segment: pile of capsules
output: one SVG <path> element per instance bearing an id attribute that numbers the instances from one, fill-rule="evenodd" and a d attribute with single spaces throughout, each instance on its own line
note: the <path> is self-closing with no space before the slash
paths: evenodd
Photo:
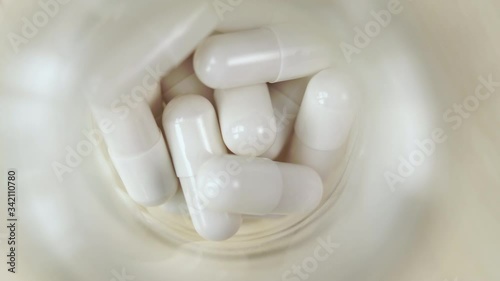
<path id="1" fill-rule="evenodd" d="M 210 240 L 224 240 L 233 236 L 241 226 L 243 215 L 284 215 L 309 213 L 320 204 L 323 194 L 323 182 L 331 171 L 334 160 L 346 142 L 356 115 L 358 90 L 350 76 L 340 70 L 331 68 L 331 49 L 321 36 L 304 27 L 291 24 L 277 24 L 256 29 L 211 35 L 199 44 L 192 55 L 160 81 L 165 105 L 160 123 L 165 135 L 151 149 L 134 158 L 122 159 L 113 155 L 111 157 L 130 197 L 142 206 L 157 206 L 171 202 L 179 183 L 194 227 L 203 238 Z M 163 176 L 159 180 L 136 174 L 147 155 L 149 161 L 156 156 L 162 164 L 157 167 Z M 172 161 L 167 164 L 161 156 L 169 153 Z M 138 170 L 129 168 L 133 160 Z"/>

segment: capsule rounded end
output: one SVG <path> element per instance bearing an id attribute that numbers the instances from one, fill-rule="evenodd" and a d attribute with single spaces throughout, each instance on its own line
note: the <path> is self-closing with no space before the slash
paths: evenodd
<path id="1" fill-rule="evenodd" d="M 330 151 L 335 150 L 342 146 L 346 141 L 356 116 L 358 108 L 360 89 L 358 84 L 351 75 L 337 69 L 330 68 L 322 71 L 315 75 L 310 81 L 307 87 L 295 124 L 295 134 L 302 142 L 311 148 L 324 151 Z"/>
<path id="2" fill-rule="evenodd" d="M 318 73 L 312 77 L 307 86 L 306 93 L 308 99 L 307 102 L 312 102 L 316 106 L 328 110 L 353 111 L 356 109 L 359 102 L 359 87 L 353 77 L 348 74 L 333 68 L 328 68 Z"/>
<path id="3" fill-rule="evenodd" d="M 230 151 L 237 155 L 244 156 L 259 156 L 268 151 L 275 141 L 276 137 L 276 132 L 270 129 L 267 123 L 259 124 L 252 122 L 247 123 L 243 122 L 239 122 L 236 125 L 227 127 L 222 133 L 224 142 Z"/>
<path id="4" fill-rule="evenodd" d="M 276 123 L 276 119 L 269 92 L 267 85 L 262 83 L 249 86 L 227 89 L 216 89 L 214 92 L 220 122 L 220 126 L 224 142 L 229 149 L 237 155 L 244 156 L 258 156 L 264 153 L 272 146 L 276 139 L 278 130 Z"/>
<path id="5" fill-rule="evenodd" d="M 163 114 L 162 119 L 164 125 L 174 122 L 175 123 L 179 123 L 185 120 L 192 120 L 198 117 L 203 116 L 207 114 L 215 114 L 212 104 L 205 98 L 199 95 L 189 94 L 173 98 L 167 105 L 164 110 Z"/>
<path id="6" fill-rule="evenodd" d="M 193 60 L 193 66 L 197 77 L 202 83 L 211 88 L 223 88 L 225 81 L 229 77 L 227 71 L 231 69 L 226 62 L 225 48 L 221 44 L 217 42 L 217 35 L 208 38 L 196 49 Z"/>
<path id="7" fill-rule="evenodd" d="M 210 220 L 210 225 L 204 225 L 203 222 L 205 221 L 194 221 L 194 226 L 198 234 L 205 239 L 213 241 L 221 241 L 226 240 L 230 238 L 236 234 L 239 229 L 241 225 L 242 221 L 241 215 L 231 214 L 223 214 L 218 212 L 214 214 L 217 216 L 217 219 Z M 208 210 L 204 216 L 210 216 L 210 215 Z"/>

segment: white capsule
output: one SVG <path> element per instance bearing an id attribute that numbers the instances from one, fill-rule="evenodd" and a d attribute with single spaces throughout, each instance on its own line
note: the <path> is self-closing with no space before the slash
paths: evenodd
<path id="1" fill-rule="evenodd" d="M 223 155 L 214 157 L 202 165 L 199 171 L 197 182 L 198 193 L 203 194 L 208 199 L 207 208 L 215 210 L 254 215 L 303 213 L 310 211 L 317 207 L 321 199 L 323 188 L 321 178 L 313 169 L 300 165 L 276 162 L 266 158 L 250 158 L 233 155 Z"/>
<path id="2" fill-rule="evenodd" d="M 265 152 L 274 143 L 276 136 L 276 125 L 270 95 L 266 84 L 258 84 L 251 86 L 227 89 L 216 89 L 214 93 L 215 97 L 221 130 L 224 142 L 229 149 L 234 153 L 238 155 L 257 156 Z"/>
<path id="3" fill-rule="evenodd" d="M 134 108 L 129 108 L 126 115 L 116 114 L 111 109 L 94 105 L 92 109 L 96 122 L 103 133 L 110 157 L 130 197 L 139 204 L 146 206 L 154 206 L 159 205 L 166 201 L 176 192 L 178 184 L 165 142 L 156 124 L 151 111 L 147 104 L 142 102 L 137 104 Z"/>
<path id="4" fill-rule="evenodd" d="M 276 82 L 298 78 L 310 75 L 329 66 L 332 59 L 331 54 L 332 49 L 314 29 L 304 24 L 293 24 L 279 24 L 252 30 L 216 35 L 209 37 L 199 45 L 194 56 L 194 68 L 197 75 L 203 83 L 214 89 L 239 87 L 269 82 Z"/>
<path id="5" fill-rule="evenodd" d="M 269 84 L 269 89 L 276 122 L 276 139 L 270 148 L 260 156 L 271 159 L 275 159 L 279 156 L 292 133 L 295 121 L 309 78 L 307 77 L 298 79 L 271 84 Z"/>
<path id="6" fill-rule="evenodd" d="M 163 96 L 163 100 L 167 103 L 172 99 L 177 96 L 191 94 L 200 95 L 206 98 L 213 103 L 213 89 L 207 87 L 199 80 L 195 74 L 193 67 L 193 56 L 189 56 L 186 60 L 182 62 L 179 66 L 174 69 L 166 76 L 161 80 L 161 88 Z"/>
<path id="7" fill-rule="evenodd" d="M 351 76 L 336 69 L 331 68 L 322 71 L 312 77 L 308 85 L 296 120 L 294 134 L 291 145 L 289 155 L 289 161 L 310 166 L 320 173 L 324 177 L 327 175 L 334 161 L 340 157 L 341 148 L 346 142 L 358 109 L 359 87 Z"/>
<path id="8" fill-rule="evenodd" d="M 208 100 L 198 95 L 184 95 L 172 99 L 165 108 L 163 116 L 163 124 L 169 147 L 172 152 L 172 158 L 177 176 L 181 184 L 194 227 L 201 236 L 209 240 L 226 240 L 235 234 L 241 225 L 241 216 L 224 212 L 205 209 L 206 201 L 202 195 L 196 192 L 196 177 L 200 166 L 214 156 L 226 154 L 226 150 L 221 137 L 214 108 Z"/>

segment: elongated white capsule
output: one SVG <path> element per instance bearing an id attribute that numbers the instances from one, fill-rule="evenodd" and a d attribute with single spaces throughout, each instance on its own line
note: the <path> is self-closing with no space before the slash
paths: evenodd
<path id="1" fill-rule="evenodd" d="M 213 103 L 213 89 L 207 87 L 199 80 L 195 74 L 193 67 L 193 56 L 189 56 L 186 60 L 182 62 L 179 66 L 174 69 L 166 76 L 161 80 L 161 87 L 163 98 L 166 104 L 172 99 L 177 96 L 191 94 L 200 95 L 206 98 Z"/>
<path id="2" fill-rule="evenodd" d="M 197 182 L 198 191 L 208 198 L 207 208 L 216 210 L 255 215 L 304 213 L 312 210 L 317 207 L 321 199 L 323 188 L 321 178 L 314 170 L 306 166 L 277 162 L 264 158 L 250 158 L 233 155 L 215 156 L 201 166 L 199 171 Z"/>
<path id="3" fill-rule="evenodd" d="M 274 114 L 268 89 L 266 84 L 258 84 L 256 85 L 227 89 L 215 89 L 215 97 L 220 125 L 224 142 L 229 149 L 234 153 L 238 155 L 257 156 L 265 152 L 274 143 L 276 136 L 276 126 Z"/>
<path id="4" fill-rule="evenodd" d="M 331 68 L 322 71 L 312 77 L 308 85 L 296 120 L 294 134 L 289 153 L 289 162 L 307 165 L 313 168 L 317 171 L 324 177 L 328 174 L 334 161 L 339 158 L 340 149 L 345 143 L 347 139 L 357 112 L 359 100 L 359 88 L 355 81 L 351 76 L 336 69 Z"/>
<path id="5" fill-rule="evenodd" d="M 304 24 L 278 24 L 258 29 L 217 35 L 207 38 L 197 49 L 194 56 L 194 68 L 197 75 L 203 83 L 214 89 L 231 88 L 270 82 L 276 82 L 308 76 L 329 66 L 332 59 L 331 54 L 332 50 L 316 31 Z"/>
<path id="6" fill-rule="evenodd" d="M 196 177 L 200 166 L 213 156 L 226 154 L 226 150 L 221 137 L 214 108 L 208 100 L 198 95 L 187 95 L 174 98 L 167 104 L 163 116 L 163 124 L 169 147 L 172 152 L 172 158 L 177 176 L 181 184 L 194 227 L 201 236 L 209 240 L 226 240 L 235 234 L 241 225 L 241 216 L 223 211 L 213 211 L 205 208 L 206 201 L 196 190 Z"/>
<path id="7" fill-rule="evenodd" d="M 307 77 L 271 84 L 269 84 L 269 88 L 271 99 L 276 121 L 276 139 L 270 148 L 260 156 L 271 159 L 275 159 L 279 156 L 292 133 L 295 121 L 309 78 Z"/>
<path id="8" fill-rule="evenodd" d="M 176 192 L 177 186 L 176 180 L 172 180 L 173 169 L 164 139 L 162 138 L 152 113 L 145 101 L 152 103 L 155 99 L 153 94 L 158 87 L 161 76 L 178 64 L 192 52 L 199 41 L 214 30 L 217 20 L 209 4 L 203 1 L 192 1 L 180 3 L 168 3 L 161 1 L 148 1 L 147 6 L 142 3 L 132 3 L 125 5 L 122 15 L 123 20 L 101 26 L 98 33 L 93 31 L 91 41 L 96 43 L 88 47 L 89 59 L 85 74 L 91 91 L 86 95 L 97 123 L 102 132 L 112 160 L 119 175 L 132 199 L 145 206 L 160 205 Z M 167 7 L 172 13 L 173 17 L 165 17 L 163 12 Z M 137 19 L 137 14 L 142 14 L 141 20 Z M 155 110 L 162 108 L 159 103 Z"/>
<path id="9" fill-rule="evenodd" d="M 155 122 L 151 111 L 146 103 L 142 102 L 129 109 L 125 115 L 117 114 L 108 108 L 94 105 L 92 109 L 96 122 L 103 133 L 110 157 L 130 197 L 139 204 L 146 206 L 154 206 L 162 204 L 176 192 L 178 186 L 174 171 L 165 142 Z"/>

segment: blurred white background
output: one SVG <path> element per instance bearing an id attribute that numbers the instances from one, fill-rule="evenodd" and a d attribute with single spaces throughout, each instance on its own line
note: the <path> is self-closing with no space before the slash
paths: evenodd
<path id="1" fill-rule="evenodd" d="M 394 1 L 342 0 L 292 1 L 305 13 L 309 13 L 331 32 L 339 67 L 353 67 L 365 82 L 367 88 L 359 130 L 342 191 L 334 203 L 297 233 L 282 240 L 279 250 L 267 251 L 264 246 L 257 255 L 240 250 L 226 256 L 213 255 L 203 249 L 218 246 L 201 240 L 182 244 L 159 237 L 130 211 L 113 187 L 120 184 L 101 148 L 97 147 L 59 181 L 54 172 L 52 163 L 64 160 L 68 147 L 74 148 L 93 126 L 84 96 L 85 74 L 88 57 L 86 36 L 99 31 L 99 25 L 120 20 L 120 11 L 135 5 L 126 0 L 100 1 L 67 0 L 45 24 L 39 24 L 31 38 L 13 39 L 13 33 L 22 34 L 24 19 L 31 20 L 42 10 L 39 1 L 3 0 L 1 4 L 0 87 L 0 171 L 15 167 L 19 176 L 18 274 L 9 274 L 3 261 L 0 274 L 2 280 L 323 280 L 491 281 L 500 280 L 500 96 L 500 86 L 492 86 L 491 95 L 453 121 L 442 117 L 457 104 L 471 100 L 482 77 L 500 81 L 500 2 L 493 0 L 399 1 L 400 11 L 362 47 L 355 45 L 356 28 L 363 28 L 373 20 L 373 13 L 387 8 Z M 392 188 L 384 176 L 389 172 L 397 173 L 398 165 L 419 147 L 415 143 L 430 138 L 435 129 L 442 129 L 446 137 L 414 172 Z M 325 261 L 314 260 L 314 250 L 329 238 L 337 245 Z M 348 60 L 342 53 L 342 43 L 354 45 L 360 50 Z M 3 226 L 0 231 L 0 251 L 5 259 L 7 230 Z M 6 218 L 5 193 L 0 194 L 2 223 Z M 293 273 L 298 266 L 302 273 Z"/>

